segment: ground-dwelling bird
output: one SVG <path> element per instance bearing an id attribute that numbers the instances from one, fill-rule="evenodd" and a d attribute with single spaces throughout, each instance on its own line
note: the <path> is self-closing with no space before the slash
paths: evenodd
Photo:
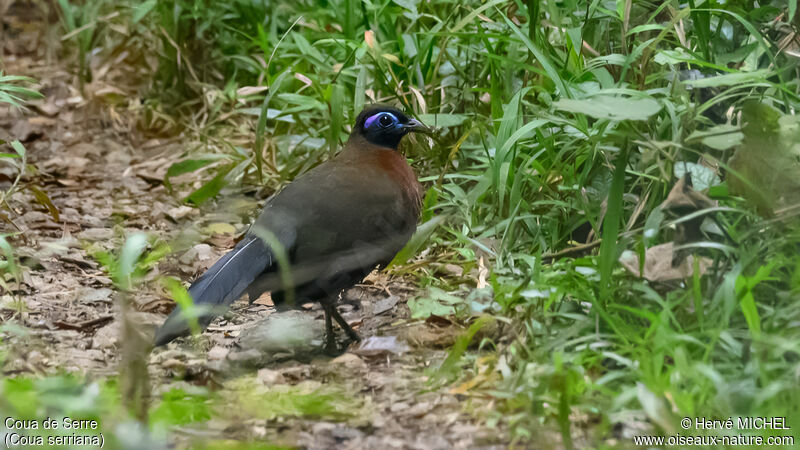
<path id="1" fill-rule="evenodd" d="M 359 282 L 376 267 L 385 267 L 408 241 L 415 230 L 421 207 L 421 188 L 413 171 L 397 148 L 401 140 L 409 132 L 429 132 L 427 127 L 395 108 L 377 105 L 365 108 L 359 115 L 344 149 L 336 156 L 299 177 L 267 201 L 262 212 L 243 239 L 192 284 L 188 291 L 198 309 L 198 323 L 203 329 L 225 308 L 246 292 L 251 302 L 265 292 L 271 292 L 275 305 L 290 299 L 299 304 L 318 300 L 323 306 L 326 330 L 326 351 L 335 352 L 337 348 L 332 323 L 334 319 L 352 340 L 359 340 L 358 336 L 337 311 L 336 304 L 341 291 Z M 177 307 L 156 332 L 155 345 L 162 345 L 190 332 L 188 317 Z"/>

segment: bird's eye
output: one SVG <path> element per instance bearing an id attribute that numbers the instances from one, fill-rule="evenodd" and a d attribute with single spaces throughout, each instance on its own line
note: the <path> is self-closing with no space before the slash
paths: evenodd
<path id="1" fill-rule="evenodd" d="M 394 124 L 394 118 L 389 114 L 383 114 L 379 119 L 379 123 L 381 127 L 388 127 Z"/>

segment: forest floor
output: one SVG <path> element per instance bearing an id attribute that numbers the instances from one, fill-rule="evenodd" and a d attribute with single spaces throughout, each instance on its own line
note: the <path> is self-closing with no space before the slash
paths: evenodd
<path id="1" fill-rule="evenodd" d="M 8 202 L 13 211 L 4 232 L 18 232 L 13 241 L 23 266 L 18 291 L 0 296 L 0 322 L 20 324 L 22 330 L 2 335 L 7 356 L 1 371 L 7 376 L 41 376 L 66 372 L 83 374 L 90 379 L 117 376 L 120 352 L 119 315 L 113 281 L 96 256 L 101 252 L 117 252 L 126 236 L 141 231 L 170 244 L 173 251 L 158 264 L 155 275 L 172 275 L 188 283 L 233 246 L 262 201 L 232 189 L 225 190 L 219 201 L 198 209 L 180 202 L 197 185 L 188 174 L 173 181 L 177 191 L 171 194 L 162 183 L 166 170 L 196 144 L 186 135 L 150 137 L 137 130 L 138 111 L 114 107 L 107 99 L 127 94 L 104 80 L 102 70 L 82 92 L 64 62 L 41 50 L 41 33 L 30 26 L 10 35 L 3 66 L 6 74 L 25 75 L 38 79 L 43 99 L 30 102 L 28 110 L 0 109 L 0 139 L 19 139 L 28 150 L 29 172 Z M 265 441 L 282 446 L 313 448 L 494 448 L 508 444 L 505 432 L 485 426 L 484 413 L 492 408 L 491 399 L 430 381 L 434 370 L 463 328 L 446 320 L 410 320 L 406 301 L 416 293 L 413 285 L 385 274 L 372 274 L 365 283 L 344 293 L 341 312 L 366 340 L 335 359 L 315 351 L 321 342 L 322 312 L 317 305 L 304 305 L 304 310 L 275 315 L 267 297 L 250 306 L 244 300 L 236 303 L 231 313 L 215 321 L 203 335 L 151 351 L 148 364 L 154 403 L 173 388 L 189 393 L 198 386 L 212 393 L 215 411 L 208 420 L 170 427 L 166 440 L 181 446 L 218 440 Z M 137 321 L 151 333 L 174 305 L 164 286 L 148 278 L 133 295 Z M 287 324 L 303 330 L 300 348 L 271 347 L 268 337 Z M 14 178 L 10 167 L 1 166 L 0 181 Z M 37 187 L 50 201 L 36 195 Z M 234 205 L 223 212 L 221 205 Z"/>

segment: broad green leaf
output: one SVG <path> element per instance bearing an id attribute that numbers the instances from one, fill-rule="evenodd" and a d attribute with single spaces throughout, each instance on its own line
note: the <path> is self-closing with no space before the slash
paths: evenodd
<path id="1" fill-rule="evenodd" d="M 745 318 L 752 337 L 757 338 L 761 335 L 761 320 L 758 312 L 753 293 L 748 289 L 742 296 L 740 303 L 740 307 Z"/>
<path id="2" fill-rule="evenodd" d="M 569 37 L 572 50 L 576 56 L 580 56 L 583 41 L 582 36 L 582 27 L 572 27 L 567 30 L 567 36 Z"/>
<path id="3" fill-rule="evenodd" d="M 600 95 L 591 98 L 578 100 L 574 99 L 564 99 L 554 102 L 555 108 L 559 110 L 585 114 L 598 119 L 618 120 L 646 120 L 653 115 L 660 111 L 662 107 L 656 100 L 649 98 L 636 98 L 614 97 L 604 95 Z"/>
<path id="4" fill-rule="evenodd" d="M 736 280 L 735 288 L 737 294 L 740 298 L 740 307 L 748 325 L 752 338 L 758 338 L 761 333 L 761 319 L 757 307 L 753 291 L 757 285 L 765 281 L 771 280 L 770 274 L 777 263 L 776 260 L 759 267 L 755 275 L 749 277 L 741 274 Z"/>
<path id="5" fill-rule="evenodd" d="M 10 142 L 11 145 L 14 150 L 22 157 L 24 157 L 26 152 L 25 147 L 17 140 L 15 140 Z"/>
<path id="6" fill-rule="evenodd" d="M 274 120 L 287 123 L 295 123 L 294 119 L 291 115 L 287 115 L 285 111 L 280 110 L 272 108 L 267 108 L 266 118 L 270 120 Z M 260 117 L 262 108 L 260 107 L 253 107 L 249 108 L 244 108 L 236 109 L 239 113 L 253 116 Z"/>
<path id="7" fill-rule="evenodd" d="M 130 289 L 132 286 L 131 278 L 136 267 L 136 264 L 147 246 L 147 234 L 139 232 L 128 236 L 124 244 L 119 257 L 117 275 L 119 277 L 118 282 L 122 289 Z"/>
<path id="8" fill-rule="evenodd" d="M 509 102 L 503 108 L 503 115 L 501 120 L 496 138 L 496 146 L 502 149 L 505 143 L 513 133 L 517 131 L 521 123 L 520 106 L 522 99 L 531 88 L 527 87 L 519 90 Z M 505 161 L 505 153 L 496 154 L 496 160 L 500 162 Z M 496 164 L 495 169 L 498 169 Z"/>
<path id="9" fill-rule="evenodd" d="M 700 140 L 703 144 L 708 146 L 717 150 L 727 150 L 741 144 L 744 136 L 739 127 L 727 124 L 721 124 L 705 130 L 693 132 L 686 140 L 690 142 Z"/>
<path id="10" fill-rule="evenodd" d="M 656 206 L 649 215 L 645 223 L 643 234 L 645 245 L 648 247 L 653 245 L 657 241 L 658 233 L 665 216 L 661 207 L 660 206 Z"/>
<path id="11" fill-rule="evenodd" d="M 135 24 L 142 20 L 157 4 L 157 0 L 147 0 L 134 8 L 134 14 L 131 21 Z"/>
<path id="12" fill-rule="evenodd" d="M 408 305 L 412 312 L 412 318 L 427 318 L 432 314 L 442 316 L 450 315 L 455 313 L 454 305 L 467 304 L 466 300 L 438 288 L 430 287 L 426 295 L 418 297 L 408 302 Z"/>
<path id="13" fill-rule="evenodd" d="M 635 27 L 628 31 L 629 36 L 639 33 L 647 31 L 657 30 L 661 30 L 665 27 L 660 24 L 646 24 L 640 25 Z"/>
<path id="14" fill-rule="evenodd" d="M 692 180 L 692 185 L 695 190 L 702 191 L 716 185 L 720 184 L 721 180 L 714 170 L 708 167 L 696 163 L 681 161 L 677 161 L 674 166 L 674 176 L 679 179 L 683 177 L 687 171 L 689 172 Z"/>
<path id="15" fill-rule="evenodd" d="M 233 169 L 234 165 L 227 165 L 220 168 L 216 176 L 186 197 L 184 201 L 199 205 L 210 198 L 216 196 L 226 184 L 225 178 L 228 173 Z"/>
<path id="16" fill-rule="evenodd" d="M 518 129 L 504 142 L 502 147 L 498 153 L 505 155 L 517 141 L 527 136 L 540 127 L 549 121 L 542 119 L 534 119 Z"/>
<path id="17" fill-rule="evenodd" d="M 215 157 L 211 157 L 196 159 L 188 159 L 172 164 L 168 169 L 166 175 L 168 177 L 172 177 L 195 171 L 213 162 L 227 158 L 223 155 L 218 155 Z"/>
<path id="18" fill-rule="evenodd" d="M 455 314 L 454 306 L 441 304 L 438 300 L 428 297 L 419 297 L 408 301 L 408 306 L 411 312 L 412 319 L 422 319 L 432 316 L 430 315 L 445 316 Z"/>
<path id="19" fill-rule="evenodd" d="M 320 64 L 327 59 L 319 51 L 316 47 L 311 45 L 309 41 L 306 39 L 302 33 L 292 33 L 291 35 L 301 54 L 316 64 Z"/>
<path id="20" fill-rule="evenodd" d="M 327 105 L 313 97 L 309 97 L 305 95 L 293 93 L 278 93 L 276 97 L 292 105 L 297 105 L 297 108 L 293 108 L 296 112 L 310 110 L 314 110 L 321 111 L 326 109 Z"/>
<path id="21" fill-rule="evenodd" d="M 447 128 L 462 125 L 467 120 L 468 116 L 465 114 L 422 114 L 418 116 L 419 120 L 430 127 L 439 128 Z"/>
<path id="22" fill-rule="evenodd" d="M 393 0 L 394 3 L 414 13 L 417 13 L 417 5 L 419 2 L 419 0 Z"/>
<path id="23" fill-rule="evenodd" d="M 407 58 L 411 59 L 416 57 L 418 53 L 415 43 L 412 36 L 407 33 L 402 34 L 403 46 L 403 52 Z"/>
<path id="24" fill-rule="evenodd" d="M 671 65 L 675 65 L 691 61 L 695 61 L 694 57 L 688 53 L 682 48 L 678 48 L 674 50 L 661 50 L 657 52 L 653 58 L 654 62 L 661 65 L 669 64 Z"/>
<path id="25" fill-rule="evenodd" d="M 171 165 L 168 169 L 163 181 L 166 188 L 170 191 L 172 191 L 172 186 L 170 182 L 170 178 L 195 171 L 210 164 L 219 160 L 221 158 L 206 158 L 202 159 L 189 159 L 177 162 Z"/>
<path id="26" fill-rule="evenodd" d="M 626 64 L 627 59 L 625 55 L 613 53 L 612 54 L 604 55 L 599 56 L 592 59 L 587 63 L 587 67 L 598 67 L 608 65 L 622 66 Z"/>
<path id="27" fill-rule="evenodd" d="M 683 81 L 684 84 L 697 88 L 732 86 L 754 83 L 767 83 L 768 77 L 774 75 L 772 71 L 767 69 L 762 69 L 751 72 L 740 72 L 724 74 L 705 78 Z"/>

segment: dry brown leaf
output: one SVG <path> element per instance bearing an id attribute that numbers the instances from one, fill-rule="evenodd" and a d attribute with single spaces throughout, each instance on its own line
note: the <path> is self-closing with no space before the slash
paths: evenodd
<path id="1" fill-rule="evenodd" d="M 376 301 L 373 305 L 373 315 L 379 315 L 392 310 L 399 301 L 399 297 L 395 296 L 390 296 Z"/>
<path id="2" fill-rule="evenodd" d="M 360 368 L 366 366 L 365 362 L 357 355 L 353 353 L 345 353 L 331 360 L 331 364 L 340 364 L 348 368 Z"/>
<path id="3" fill-rule="evenodd" d="M 688 172 L 678 180 L 669 193 L 667 198 L 661 205 L 662 210 L 670 217 L 677 218 L 689 215 L 697 211 L 713 207 L 717 205 L 715 201 L 693 188 L 690 172 Z M 692 219 L 675 224 L 675 233 L 673 239 L 675 246 L 681 246 L 686 244 L 703 240 L 702 225 L 707 216 L 703 215 Z M 687 248 L 676 252 L 672 257 L 672 266 L 678 266 L 691 253 Z"/>
<path id="4" fill-rule="evenodd" d="M 685 258 L 674 268 L 673 265 L 674 243 L 670 242 L 649 248 L 646 252 L 644 270 L 644 274 L 641 274 L 639 268 L 640 267 L 639 256 L 632 252 L 625 252 L 620 258 L 620 263 L 630 272 L 638 277 L 642 277 L 649 281 L 658 282 L 663 282 L 686 279 L 693 276 L 694 272 L 694 260 L 695 256 L 689 255 Z M 699 267 L 700 275 L 704 275 L 711 266 L 713 261 L 705 257 L 699 257 Z"/>
<path id="5" fill-rule="evenodd" d="M 356 350 L 352 351 L 357 355 L 371 357 L 388 355 L 389 354 L 401 354 L 410 350 L 409 346 L 403 342 L 398 340 L 396 336 L 370 336 L 362 341 Z"/>

